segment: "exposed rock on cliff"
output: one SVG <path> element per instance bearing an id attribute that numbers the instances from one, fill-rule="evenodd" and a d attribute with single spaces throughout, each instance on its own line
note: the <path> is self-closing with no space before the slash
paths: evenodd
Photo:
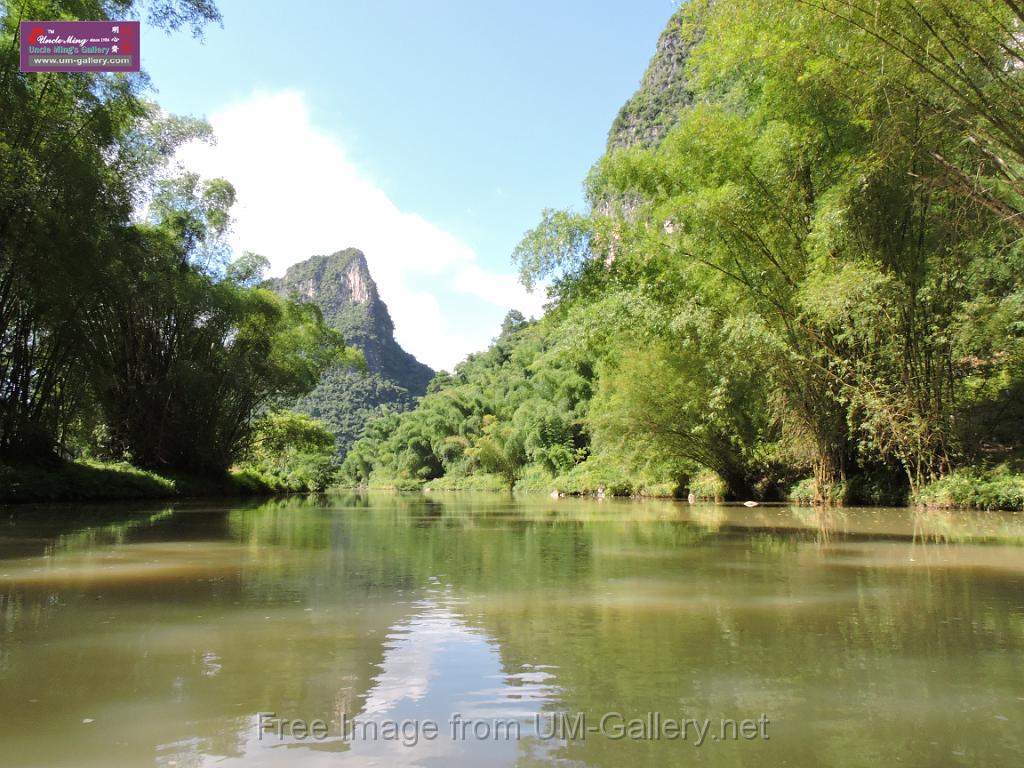
<path id="1" fill-rule="evenodd" d="M 610 129 L 607 147 L 609 151 L 636 146 L 652 146 L 658 143 L 677 121 L 680 111 L 693 103 L 694 95 L 687 76 L 686 67 L 692 50 L 703 38 L 703 13 L 713 0 L 692 0 L 683 5 L 672 17 L 658 40 L 656 52 L 649 65 L 636 92 L 621 108 Z"/>
<path id="2" fill-rule="evenodd" d="M 316 389 L 297 402 L 298 409 L 329 422 L 337 433 L 339 450 L 343 455 L 358 436 L 371 413 L 383 404 L 401 411 L 413 406 L 415 398 L 423 395 L 434 371 L 401 348 L 394 338 L 394 326 L 386 305 L 381 299 L 363 253 L 352 247 L 328 256 L 316 256 L 290 267 L 283 277 L 269 281 L 268 287 L 285 296 L 292 296 L 318 304 L 327 323 L 342 333 L 346 343 L 362 350 L 367 360 L 369 375 L 340 367 L 327 371 Z"/>

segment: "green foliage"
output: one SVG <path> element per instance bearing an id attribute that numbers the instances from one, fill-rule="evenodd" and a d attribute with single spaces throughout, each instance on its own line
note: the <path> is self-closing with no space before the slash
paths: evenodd
<path id="1" fill-rule="evenodd" d="M 555 478 L 551 484 L 554 490 L 573 495 L 591 495 L 601 493 L 611 496 L 630 496 L 640 494 L 647 484 L 644 479 L 633 472 L 627 471 L 618 457 L 598 454 L 590 457 L 585 461 L 578 464 L 569 471 Z"/>
<path id="2" fill-rule="evenodd" d="M 175 483 L 170 479 L 132 466 L 126 463 L 110 463 L 85 461 L 53 466 L 10 467 L 0 464 L 0 501 L 49 501 L 168 497 L 174 495 Z"/>
<path id="3" fill-rule="evenodd" d="M 800 504 L 810 505 L 823 502 L 830 504 L 843 504 L 851 501 L 846 481 L 834 484 L 826 490 L 819 486 L 817 478 L 809 477 L 801 480 L 791 487 L 787 495 L 788 500 Z"/>
<path id="4" fill-rule="evenodd" d="M 689 78 L 684 75 L 687 60 L 694 46 L 703 36 L 703 17 L 707 10 L 708 0 L 689 0 L 680 7 L 670 20 L 657 45 L 657 52 L 644 75 L 640 89 L 623 105 L 613 122 L 608 137 L 608 151 L 636 145 L 647 146 L 657 143 L 674 124 L 680 112 L 693 101 L 694 93 Z"/>
<path id="5" fill-rule="evenodd" d="M 400 414 L 385 409 L 369 424 L 363 437 L 354 444 L 341 468 L 344 483 L 378 485 L 415 481 L 434 481 L 443 476 L 455 478 L 481 474 L 500 474 L 506 487 L 513 487 L 527 466 L 536 467 L 551 477 L 583 460 L 588 442 L 583 416 L 591 394 L 592 364 L 554 352 L 555 338 L 547 325 L 528 322 L 518 313 L 510 313 L 498 338 L 486 352 L 471 356 L 451 374 L 440 378 L 413 411 Z"/>
<path id="6" fill-rule="evenodd" d="M 494 416 L 488 414 L 484 418 L 480 435 L 466 452 L 467 456 L 478 463 L 485 471 L 494 473 L 500 476 L 509 490 L 513 489 L 527 460 L 527 456 L 522 431 L 509 424 L 500 423 Z"/>
<path id="7" fill-rule="evenodd" d="M 430 481 L 421 487 L 425 492 L 438 491 L 473 491 L 477 492 L 484 491 L 490 492 L 507 491 L 508 487 L 507 481 L 500 475 L 485 473 L 477 473 L 470 475 L 447 475 Z"/>
<path id="8" fill-rule="evenodd" d="M 725 481 L 715 473 L 710 471 L 702 471 L 695 475 L 690 481 L 689 486 L 689 490 L 697 499 L 708 500 L 722 500 L 730 490 Z"/>
<path id="9" fill-rule="evenodd" d="M 394 343 L 393 326 L 358 250 L 312 258 L 277 281 L 260 282 L 265 261 L 249 253 L 229 264 L 224 240 L 235 192 L 227 181 L 167 172 L 168 159 L 183 141 L 210 137 L 202 121 L 169 117 L 141 99 L 142 78 L 18 74 L 13 47 L 5 48 L 0 91 L 0 456 L 53 456 L 56 448 L 124 459 L 161 471 L 222 472 L 250 450 L 244 483 L 323 488 L 333 471 L 326 430 L 314 421 L 274 410 L 286 403 L 329 424 L 345 460 L 338 474 L 344 483 L 408 487 L 514 487 L 605 494 L 693 491 L 698 496 L 790 497 L 824 503 L 899 500 L 1019 508 L 1019 478 L 1006 468 L 1024 455 L 1024 215 L 1024 92 L 1021 5 L 1005 0 L 884 0 L 863 6 L 840 0 L 692 0 L 674 16 L 639 91 L 615 121 L 607 152 L 587 178 L 588 212 L 547 211 L 512 254 L 526 285 L 547 283 L 551 305 L 540 323 L 510 313 L 491 347 L 437 378 Z M 151 3 L 160 23 L 171 28 L 220 18 L 205 0 Z M 36 17 L 86 10 L 100 18 L 133 3 L 28 3 Z M 2 19 L 5 34 L 14 35 L 13 12 Z M 146 222 L 130 218 L 145 202 Z"/>
<path id="10" fill-rule="evenodd" d="M 290 411 L 277 411 L 265 415 L 255 424 L 247 456 L 252 461 L 280 462 L 284 453 L 289 450 L 313 453 L 329 453 L 333 445 L 333 435 L 324 423 L 313 419 L 304 414 Z"/>
<path id="11" fill-rule="evenodd" d="M 49 464 L 13 465 L 0 464 L 0 502 L 98 501 L 120 499 L 167 498 L 225 495 L 259 495 L 286 492 L 294 489 L 283 484 L 276 478 L 249 469 L 216 476 L 179 474 L 160 474 L 138 468 L 126 462 L 105 462 L 91 459 Z"/>
<path id="12" fill-rule="evenodd" d="M 787 498 L 791 501 L 800 504 L 813 504 L 820 496 L 817 486 L 816 478 L 808 477 L 802 479 L 798 482 L 788 491 Z"/>
<path id="13" fill-rule="evenodd" d="M 67 438 L 67 431 L 84 397 L 82 311 L 94 301 L 92 276 L 107 263 L 112 245 L 120 238 L 134 206 L 150 192 L 155 175 L 182 142 L 205 133 L 198 122 L 186 120 L 163 121 L 162 128 L 157 108 L 140 98 L 147 81 L 141 75 L 63 74 L 24 74 L 18 68 L 17 23 L 23 19 L 74 18 L 122 18 L 146 7 L 153 24 L 169 31 L 188 25 L 197 35 L 205 23 L 221 19 L 214 5 L 207 0 L 164 0 L 148 3 L 125 0 L 23 0 L 0 2 L 0 33 L 6 42 L 0 49 L 0 455 L 44 460 Z"/>
<path id="14" fill-rule="evenodd" d="M 362 477 L 429 478 L 499 472 L 507 481 L 579 492 L 637 492 L 641 487 L 692 488 L 697 495 L 778 498 L 784 491 L 810 502 L 891 502 L 921 491 L 958 468 L 1007 460 L 1024 452 L 1023 251 L 1020 243 L 1024 134 L 1020 7 L 1000 0 L 887 0 L 862 7 L 841 1 L 721 0 L 690 3 L 671 20 L 640 90 L 615 121 L 607 152 L 587 178 L 588 213 L 548 210 L 512 254 L 527 286 L 547 282 L 552 304 L 543 322 L 517 331 L 507 326 L 488 352 L 470 359 L 381 437 L 359 441 Z"/>
<path id="15" fill-rule="evenodd" d="M 596 444 L 612 447 L 621 455 L 655 453 L 667 463 L 672 477 L 703 467 L 710 468 L 726 481 L 728 496 L 751 498 L 756 481 L 767 472 L 762 446 L 773 439 L 763 378 L 764 370 L 759 329 L 739 319 L 722 318 L 699 310 L 680 317 L 674 327 L 672 344 L 659 340 L 625 349 L 602 369 L 601 388 L 592 408 Z"/>
<path id="16" fill-rule="evenodd" d="M 274 403 L 306 394 L 330 365 L 358 366 L 363 358 L 342 346 L 341 335 L 327 327 L 316 307 L 290 301 L 259 287 L 267 260 L 249 253 L 230 264 L 226 239 L 235 192 L 230 182 L 171 170 L 175 150 L 190 140 L 209 140 L 212 131 L 203 121 L 166 115 L 141 97 L 148 80 L 138 75 L 20 73 L 14 43 L 0 53 L 0 458 L 54 464 L 60 454 L 123 460 L 162 473 L 222 477 L 248 443 L 252 417 Z M 0 24 L 5 39 L 17 40 L 17 21 L 26 18 L 116 18 L 145 9 L 152 24 L 170 30 L 189 25 L 197 35 L 205 23 L 221 19 L 210 0 L 42 2 L 3 3 Z M 328 470 L 315 463 L 302 469 L 309 485 L 321 485 Z M 73 464 L 59 476 L 77 484 L 87 470 Z"/>
<path id="17" fill-rule="evenodd" d="M 518 264 L 523 284 L 530 289 L 535 287 L 534 276 L 549 274 L 555 268 L 584 259 L 589 252 L 590 243 L 593 233 L 591 223 L 586 217 L 568 212 L 548 209 L 543 212 L 541 223 L 527 234 L 513 252 L 512 259 Z"/>
<path id="18" fill-rule="evenodd" d="M 841 45 L 827 51 L 835 61 L 850 71 L 884 72 L 885 95 L 898 97 L 944 134 L 966 139 L 958 142 L 932 144 L 928 152 L 932 163 L 927 176 L 944 191 L 971 199 L 973 203 L 1019 231 L 1024 230 L 1024 86 L 1019 75 L 1024 61 L 1024 40 L 1019 33 L 1024 20 L 1024 6 L 1014 0 L 884 0 L 871 7 L 835 0 L 807 4 L 800 17 L 818 29 L 833 29 L 837 37 L 855 37 L 857 46 Z"/>
<path id="19" fill-rule="evenodd" d="M 354 443 L 363 433 L 368 422 L 383 408 L 402 412 L 414 406 L 416 397 L 394 380 L 382 374 L 363 370 L 355 366 L 335 365 L 325 370 L 315 388 L 295 401 L 292 407 L 329 424 L 336 437 L 336 453 L 340 456 L 346 456 Z"/>
<path id="20" fill-rule="evenodd" d="M 255 423 L 241 471 L 254 473 L 272 485 L 296 491 L 324 491 L 334 482 L 338 468 L 334 461 L 335 436 L 325 423 L 311 418 L 306 414 L 284 410 L 267 413 Z"/>
<path id="21" fill-rule="evenodd" d="M 1004 464 L 989 470 L 961 469 L 926 486 L 914 496 L 914 502 L 928 506 L 971 508 L 990 510 L 1024 510 L 1024 475 L 1014 471 L 1009 465 Z"/>
<path id="22" fill-rule="evenodd" d="M 199 472 L 224 472 L 240 454 L 247 441 L 251 416 L 277 398 L 294 397 L 314 387 L 322 371 L 341 355 L 341 338 L 325 326 L 316 307 L 285 301 L 265 289 L 241 287 L 228 279 L 217 279 L 188 262 L 179 233 L 159 227 L 125 233 L 124 255 L 111 260 L 97 275 L 99 300 L 85 310 L 84 321 L 89 331 L 85 345 L 93 387 L 116 456 L 126 455 L 143 467 Z"/>
<path id="23" fill-rule="evenodd" d="M 661 140 L 608 152 L 588 178 L 591 215 L 547 212 L 540 227 L 526 236 L 515 254 L 528 282 L 551 278 L 563 317 L 596 296 L 607 307 L 615 292 L 656 306 L 636 313 L 628 335 L 617 318 L 603 322 L 606 339 L 631 339 L 602 369 L 594 440 L 618 433 L 621 452 L 675 454 L 681 471 L 707 466 L 724 478 L 733 493 L 782 487 L 791 476 L 811 470 L 817 500 L 900 495 L 887 468 L 899 468 L 912 491 L 965 463 L 990 461 L 1020 452 L 1019 364 L 1021 251 L 1018 239 L 1021 166 L 1020 60 L 1019 11 L 1012 4 L 893 0 L 864 9 L 843 2 L 789 3 L 776 0 L 723 0 L 694 8 L 708 28 L 686 63 L 684 79 L 694 87 L 692 105 L 670 115 L 674 126 Z"/>

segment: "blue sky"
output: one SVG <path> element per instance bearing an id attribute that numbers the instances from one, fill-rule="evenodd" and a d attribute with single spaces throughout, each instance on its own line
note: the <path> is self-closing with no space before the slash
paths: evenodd
<path id="1" fill-rule="evenodd" d="M 219 0 L 225 26 L 206 30 L 205 42 L 144 28 L 142 42 L 143 68 L 152 76 L 158 102 L 168 111 L 209 117 L 218 135 L 217 147 L 196 147 L 182 153 L 182 162 L 206 175 L 226 175 L 240 194 L 232 245 L 270 256 L 274 274 L 311 255 L 352 246 L 362 248 L 394 318 L 399 342 L 430 365 L 448 368 L 471 351 L 485 347 L 509 307 L 536 315 L 543 298 L 527 296 L 514 282 L 509 255 L 523 233 L 537 222 L 542 208 L 581 207 L 583 177 L 602 152 L 613 115 L 635 89 L 676 4 L 670 0 L 603 1 L 559 0 L 413 2 L 409 0 L 276 2 Z"/>

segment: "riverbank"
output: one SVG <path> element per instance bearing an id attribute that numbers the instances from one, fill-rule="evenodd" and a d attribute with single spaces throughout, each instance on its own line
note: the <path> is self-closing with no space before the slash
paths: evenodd
<path id="1" fill-rule="evenodd" d="M 127 464 L 90 461 L 72 461 L 48 466 L 13 466 L 0 464 L 0 503 L 166 499 L 206 496 L 256 496 L 306 492 L 310 489 L 249 467 L 233 470 L 220 476 L 163 475 Z M 966 509 L 986 511 L 1024 511 L 1024 474 L 1005 464 L 989 469 L 961 469 L 927 486 L 912 498 L 884 504 L 890 506 L 917 506 L 940 509 Z M 631 482 L 620 476 L 604 478 L 594 473 L 571 473 L 555 478 L 528 473 L 515 484 L 515 492 L 554 494 L 566 496 L 610 496 L 648 498 L 680 498 L 679 488 L 672 483 L 637 479 Z M 426 481 L 406 479 L 380 479 L 369 484 L 369 489 L 435 492 L 461 491 L 508 492 L 507 484 L 499 475 L 485 473 L 460 476 L 446 476 Z M 720 500 L 723 486 L 707 473 L 691 481 L 690 489 L 698 500 Z M 807 480 L 794 485 L 784 500 L 801 506 L 813 503 Z"/>
<path id="2" fill-rule="evenodd" d="M 986 510 L 1024 511 L 1024 474 L 1005 464 L 987 470 L 971 469 L 958 470 L 924 488 L 913 500 L 919 505 L 937 508 L 964 508 Z"/>
<path id="3" fill-rule="evenodd" d="M 984 511 L 1024 511 L 1024 472 L 1008 463 L 991 468 L 968 468 L 959 470 L 926 486 L 912 497 L 905 492 L 871 483 L 869 478 L 856 477 L 835 495 L 834 506 L 915 506 L 939 509 L 964 509 Z M 726 486 L 712 473 L 703 473 L 691 479 L 689 486 L 681 491 L 678 484 L 646 478 L 628 479 L 620 475 L 577 470 L 553 478 L 546 474 L 527 472 L 515 484 L 514 491 L 526 493 L 542 493 L 565 496 L 610 496 L 644 498 L 684 498 L 691 493 L 700 501 L 715 501 L 723 498 Z M 448 475 L 425 481 L 403 478 L 372 478 L 367 487 L 373 490 L 423 491 L 428 492 L 464 491 L 509 492 L 507 482 L 497 474 L 478 473 L 466 475 Z M 814 505 L 815 496 L 813 479 L 809 478 L 794 484 L 782 498 L 768 499 L 804 506 Z"/>
<path id="4" fill-rule="evenodd" d="M 124 463 L 111 463 L 92 461 L 67 461 L 48 466 L 15 466 L 0 464 L 0 502 L 4 503 L 185 498 L 199 496 L 254 496 L 293 492 L 298 490 L 248 468 L 215 476 L 179 475 L 163 475 Z"/>

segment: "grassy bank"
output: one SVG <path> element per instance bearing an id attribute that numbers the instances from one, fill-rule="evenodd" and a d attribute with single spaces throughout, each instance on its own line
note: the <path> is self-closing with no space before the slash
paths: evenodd
<path id="1" fill-rule="evenodd" d="M 1018 465 L 1002 464 L 993 468 L 963 468 L 927 485 L 914 495 L 909 495 L 904 488 L 882 482 L 870 476 L 857 476 L 832 488 L 832 502 L 841 506 L 922 506 L 931 508 L 1018 511 L 1024 510 L 1024 473 Z M 788 501 L 798 504 L 813 504 L 817 496 L 814 478 L 807 478 L 794 485 L 787 494 Z"/>
<path id="2" fill-rule="evenodd" d="M 1024 474 L 1007 464 L 987 470 L 969 469 L 959 470 L 925 487 L 914 499 L 915 503 L 929 507 L 944 508 L 967 508 L 985 510 L 1001 510 L 1024 511 Z"/>
<path id="3" fill-rule="evenodd" d="M 165 476 L 124 463 L 107 463 L 92 461 L 73 461 L 47 466 L 13 466 L 0 464 L 0 502 L 98 501 L 121 499 L 150 499 L 207 496 L 256 495 L 290 492 L 304 489 L 293 488 L 274 478 L 248 469 L 216 476 Z"/>
<path id="4" fill-rule="evenodd" d="M 1024 472 L 1007 464 L 991 469 L 961 469 L 927 486 L 913 498 L 908 498 L 904 490 L 871 477 L 855 477 L 833 490 L 833 503 L 838 506 L 906 506 L 910 504 L 929 507 L 1014 511 L 1024 511 Z M 555 491 L 567 495 L 587 496 L 602 493 L 609 496 L 679 498 L 679 485 L 640 476 L 628 477 L 617 471 L 600 472 L 596 462 L 589 462 L 557 477 L 528 468 L 514 486 L 517 492 L 548 493 Z M 445 491 L 508 491 L 505 481 L 498 475 L 481 473 L 469 475 L 451 475 L 427 481 L 371 477 L 370 489 Z M 691 479 L 688 489 L 700 500 L 722 499 L 725 485 L 712 473 L 705 472 Z M 787 501 L 797 504 L 813 504 L 816 496 L 813 478 L 808 478 L 795 484 L 787 494 Z"/>
<path id="5" fill-rule="evenodd" d="M 678 484 L 654 479 L 641 473 L 630 477 L 615 468 L 603 466 L 597 461 L 590 461 L 556 477 L 537 467 L 526 467 L 513 486 L 516 492 L 549 494 L 554 491 L 568 496 L 604 495 L 626 497 L 655 497 L 670 498 L 677 494 Z M 404 478 L 395 478 L 372 474 L 366 486 L 371 490 L 428 491 L 465 491 L 508 492 L 508 481 L 499 474 L 478 472 L 470 474 L 450 474 L 426 481 Z"/>

